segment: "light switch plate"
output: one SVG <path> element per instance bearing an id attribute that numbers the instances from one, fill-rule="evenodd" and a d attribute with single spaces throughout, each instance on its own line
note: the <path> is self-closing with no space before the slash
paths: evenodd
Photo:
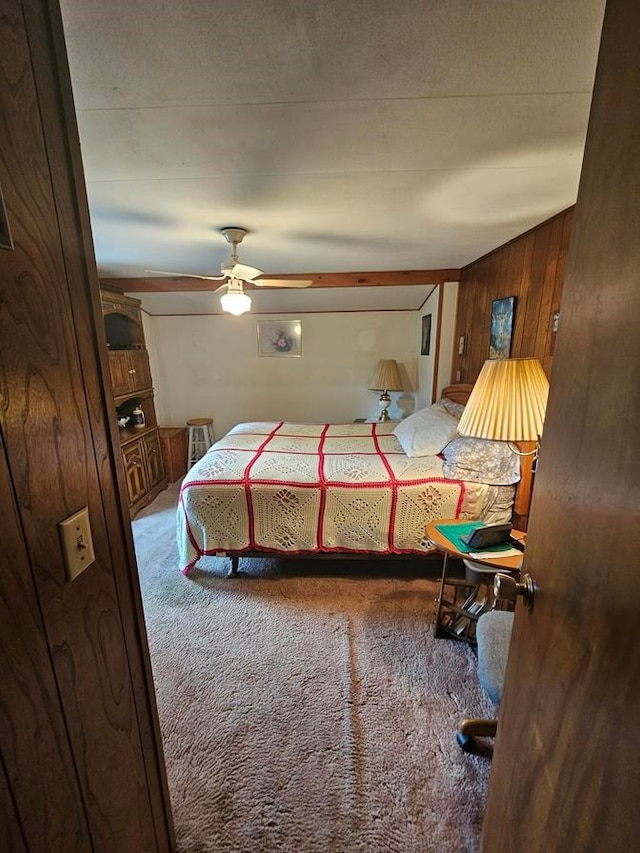
<path id="1" fill-rule="evenodd" d="M 68 581 L 72 581 L 90 565 L 95 561 L 95 557 L 88 514 L 88 508 L 85 507 L 58 524 Z"/>

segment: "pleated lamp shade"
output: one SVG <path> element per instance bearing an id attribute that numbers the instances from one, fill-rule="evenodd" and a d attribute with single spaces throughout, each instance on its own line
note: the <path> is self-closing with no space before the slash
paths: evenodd
<path id="1" fill-rule="evenodd" d="M 403 386 L 396 360 L 380 360 L 375 374 L 370 383 L 369 389 L 383 391 L 398 391 L 403 390 Z"/>
<path id="2" fill-rule="evenodd" d="M 458 425 L 458 432 L 463 435 L 505 441 L 537 441 L 542 433 L 549 388 L 549 384 L 539 360 L 534 358 L 496 359 L 486 361 L 475 384 Z"/>

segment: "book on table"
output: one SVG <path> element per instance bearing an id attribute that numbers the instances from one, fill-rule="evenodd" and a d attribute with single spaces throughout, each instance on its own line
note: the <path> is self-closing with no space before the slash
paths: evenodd
<path id="1" fill-rule="evenodd" d="M 508 556 L 512 555 L 513 547 L 508 540 L 508 532 L 506 533 L 507 541 L 490 547 L 484 547 L 476 545 L 470 545 L 469 541 L 475 532 L 479 530 L 491 530 L 491 528 L 504 530 L 511 529 L 511 525 L 485 525 L 478 521 L 470 522 L 449 522 L 436 524 L 436 529 L 463 554 L 469 554 L 481 550 L 490 554 Z"/>

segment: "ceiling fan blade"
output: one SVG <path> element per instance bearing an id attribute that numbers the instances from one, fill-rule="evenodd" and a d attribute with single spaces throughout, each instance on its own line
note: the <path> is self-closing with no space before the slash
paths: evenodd
<path id="1" fill-rule="evenodd" d="M 176 278 L 181 277 L 185 277 L 210 280 L 215 281 L 223 280 L 227 278 L 227 275 L 219 276 L 211 276 L 190 274 L 179 272 L 156 270 L 151 270 L 147 269 L 144 273 L 159 275 L 170 276 Z"/>
<path id="2" fill-rule="evenodd" d="M 312 280 L 274 279 L 259 279 L 252 282 L 255 286 L 260 287 L 287 288 L 305 288 L 313 284 Z"/>
<path id="3" fill-rule="evenodd" d="M 243 280 L 250 281 L 263 274 L 263 271 L 245 264 L 240 263 L 236 263 L 230 273 L 233 277 L 239 278 Z"/>
<path id="4" fill-rule="evenodd" d="M 212 292 L 217 293 L 228 288 L 228 283 L 225 282 L 225 283 L 221 285 Z"/>

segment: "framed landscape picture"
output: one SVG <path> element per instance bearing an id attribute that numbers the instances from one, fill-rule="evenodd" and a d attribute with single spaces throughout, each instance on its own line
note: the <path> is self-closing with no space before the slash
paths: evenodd
<path id="1" fill-rule="evenodd" d="M 492 301 L 489 358 L 496 359 L 509 358 L 511 351 L 515 305 L 516 297 L 512 296 Z"/>
<path id="2" fill-rule="evenodd" d="M 430 355 L 430 346 L 431 326 L 432 314 L 422 315 L 421 344 L 421 355 Z"/>
<path id="3" fill-rule="evenodd" d="M 258 356 L 283 357 L 301 357 L 301 322 L 297 320 L 282 320 L 280 321 L 262 321 L 257 323 Z"/>

